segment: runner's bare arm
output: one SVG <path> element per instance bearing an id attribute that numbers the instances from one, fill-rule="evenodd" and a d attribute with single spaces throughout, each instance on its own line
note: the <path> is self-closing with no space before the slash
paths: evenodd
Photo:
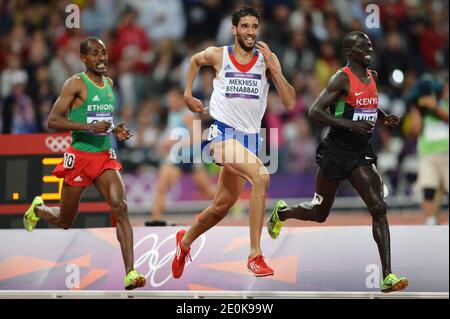
<path id="1" fill-rule="evenodd" d="M 322 90 L 310 109 L 308 115 L 311 120 L 320 125 L 351 129 L 362 134 L 367 134 L 373 129 L 374 123 L 365 120 L 353 121 L 348 119 L 335 117 L 326 110 L 333 104 L 348 93 L 349 81 L 347 76 L 344 72 L 338 71 L 330 80 L 326 88 Z"/>
<path id="2" fill-rule="evenodd" d="M 379 108 L 378 109 L 378 117 L 381 121 L 382 119 L 383 124 L 390 127 L 397 127 L 400 123 L 400 118 L 394 115 L 392 115 L 388 114 Z"/>
<path id="3" fill-rule="evenodd" d="M 130 130 L 124 126 L 126 122 L 122 122 L 116 126 L 112 129 L 112 133 L 117 137 L 119 141 L 122 141 L 127 140 L 133 136 L 133 135 Z M 106 77 L 106 78 L 112 88 L 114 86 L 114 82 L 113 81 L 110 77 Z"/>
<path id="4" fill-rule="evenodd" d="M 192 56 L 190 62 L 187 73 L 184 94 L 184 98 L 185 102 L 191 111 L 197 113 L 205 113 L 206 109 L 203 107 L 203 103 L 198 99 L 194 98 L 192 95 L 192 89 L 195 78 L 199 71 L 201 66 L 214 66 L 217 71 L 219 67 L 220 69 L 219 63 L 222 52 L 222 48 L 214 47 L 208 47 L 208 48 Z"/>
<path id="5" fill-rule="evenodd" d="M 106 132 L 112 124 L 105 121 L 98 122 L 94 124 L 80 123 L 72 121 L 67 118 L 67 114 L 73 101 L 81 92 L 83 83 L 81 79 L 74 76 L 65 81 L 60 94 L 52 108 L 48 118 L 48 127 L 54 129 L 65 131 L 74 130 L 92 130 L 98 132 Z"/>
<path id="6" fill-rule="evenodd" d="M 382 109 L 378 108 L 378 115 L 377 113 L 378 119 L 380 119 L 383 123 L 383 124 L 390 127 L 394 127 L 398 126 L 400 122 L 400 118 L 394 115 L 390 115 L 383 111 Z M 374 70 L 370 70 L 375 81 L 379 80 L 378 79 L 378 73 Z"/>
<path id="7" fill-rule="evenodd" d="M 255 47 L 263 54 L 267 67 L 269 74 L 274 84 L 283 104 L 285 105 L 287 109 L 292 109 L 295 107 L 296 97 L 295 89 L 291 86 L 283 75 L 281 65 L 277 57 L 270 49 L 267 44 L 259 40 Z"/>

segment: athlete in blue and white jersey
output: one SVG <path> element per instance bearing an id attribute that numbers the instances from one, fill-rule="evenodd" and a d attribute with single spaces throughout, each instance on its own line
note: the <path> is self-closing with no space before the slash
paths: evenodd
<path id="1" fill-rule="evenodd" d="M 247 6 L 239 9 L 232 14 L 232 31 L 234 35 L 234 45 L 227 47 L 211 47 L 192 56 L 186 79 L 184 98 L 187 105 L 191 111 L 201 113 L 206 111 L 201 101 L 192 96 L 192 88 L 193 82 L 201 66 L 213 66 L 215 70 L 214 89 L 210 103 L 210 115 L 216 120 L 210 129 L 208 146 L 213 160 L 221 166 L 218 189 L 211 205 L 202 212 L 194 225 L 186 231 L 181 229 L 176 235 L 177 249 L 172 265 L 173 278 L 179 278 L 182 274 L 187 259 L 189 255 L 190 246 L 195 239 L 222 220 L 239 197 L 247 180 L 252 186 L 249 211 L 250 223 L 250 251 L 247 267 L 255 276 L 271 276 L 275 272 L 265 263 L 260 246 L 260 241 L 265 209 L 265 198 L 269 183 L 269 173 L 258 157 L 259 148 L 261 144 L 259 136 L 261 121 L 265 111 L 270 77 L 284 105 L 290 109 L 295 105 L 295 90 L 284 78 L 278 58 L 264 42 L 255 42 L 259 32 L 260 15 L 255 8 Z"/>

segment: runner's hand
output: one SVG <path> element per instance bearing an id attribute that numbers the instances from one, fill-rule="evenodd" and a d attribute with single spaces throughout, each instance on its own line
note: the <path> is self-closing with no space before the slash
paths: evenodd
<path id="1" fill-rule="evenodd" d="M 89 130 L 100 133 L 105 133 L 109 131 L 111 127 L 112 123 L 108 121 L 99 121 L 91 123 L 90 122 L 88 129 Z"/>
<path id="2" fill-rule="evenodd" d="M 383 118 L 383 124 L 389 127 L 393 128 L 398 126 L 400 122 L 400 118 L 394 115 L 388 115 Z"/>
<path id="3" fill-rule="evenodd" d="M 191 111 L 195 113 L 206 113 L 206 109 L 203 106 L 203 102 L 191 95 L 184 94 L 184 100 L 186 104 Z"/>
<path id="4" fill-rule="evenodd" d="M 272 72 L 276 72 L 278 68 L 278 64 L 277 64 L 269 47 L 266 43 L 262 41 L 258 41 L 255 46 L 258 50 L 264 57 L 267 68 L 268 69 Z"/>
<path id="5" fill-rule="evenodd" d="M 120 142 L 121 141 L 127 140 L 133 136 L 128 128 L 124 127 L 124 123 L 122 122 L 113 129 L 113 132 Z"/>

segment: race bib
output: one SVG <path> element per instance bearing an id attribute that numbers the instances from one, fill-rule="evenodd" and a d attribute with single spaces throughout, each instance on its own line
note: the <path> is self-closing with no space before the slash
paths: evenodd
<path id="1" fill-rule="evenodd" d="M 103 121 L 107 121 L 111 123 L 113 123 L 113 117 L 112 113 L 106 112 L 88 112 L 87 115 L 87 123 L 89 124 Z M 110 128 L 107 132 L 104 133 L 100 133 L 92 131 L 89 131 L 90 134 L 100 136 L 107 136 L 112 130 L 113 126 L 112 124 Z"/>
<path id="2" fill-rule="evenodd" d="M 230 72 L 225 72 L 225 97 L 230 98 L 260 99 L 260 95 L 262 83 L 262 78 L 261 74 L 252 73 Z"/>
<path id="3" fill-rule="evenodd" d="M 75 157 L 76 158 L 74 154 L 65 152 L 64 155 L 63 167 L 67 169 L 73 169 L 75 161 Z"/>
<path id="4" fill-rule="evenodd" d="M 353 121 L 363 120 L 368 121 L 375 123 L 377 120 L 378 109 L 377 108 L 373 109 L 363 109 L 355 108 L 354 111 L 353 117 Z"/>
<path id="5" fill-rule="evenodd" d="M 116 153 L 114 149 L 109 149 L 110 159 L 114 159 L 113 160 L 117 159 L 117 157 Z"/>

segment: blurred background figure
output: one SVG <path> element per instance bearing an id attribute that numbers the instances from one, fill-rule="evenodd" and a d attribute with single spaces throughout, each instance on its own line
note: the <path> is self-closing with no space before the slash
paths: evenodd
<path id="1" fill-rule="evenodd" d="M 199 146 L 201 142 L 201 121 L 197 119 L 197 115 L 189 111 L 184 102 L 182 89 L 179 87 L 171 87 L 167 93 L 167 101 L 168 115 L 167 126 L 159 140 L 159 153 L 162 160 L 160 165 L 157 184 L 151 211 L 151 220 L 145 223 L 146 226 L 166 226 L 167 222 L 161 219 L 166 208 L 166 197 L 172 187 L 180 178 L 183 172 L 190 175 L 199 191 L 208 199 L 213 199 L 215 192 L 215 185 L 211 182 L 207 172 L 201 161 L 201 152 Z M 177 147 L 172 147 L 177 143 Z"/>
<path id="2" fill-rule="evenodd" d="M 439 218 L 439 214 L 443 192 L 448 195 L 449 189 L 449 104 L 448 80 L 443 86 L 428 76 L 424 76 L 412 89 L 408 98 L 412 105 L 410 113 L 411 119 L 411 133 L 418 137 L 418 145 L 417 149 L 419 157 L 418 185 L 422 193 L 422 211 L 427 225 L 435 225 L 440 224 Z"/>

